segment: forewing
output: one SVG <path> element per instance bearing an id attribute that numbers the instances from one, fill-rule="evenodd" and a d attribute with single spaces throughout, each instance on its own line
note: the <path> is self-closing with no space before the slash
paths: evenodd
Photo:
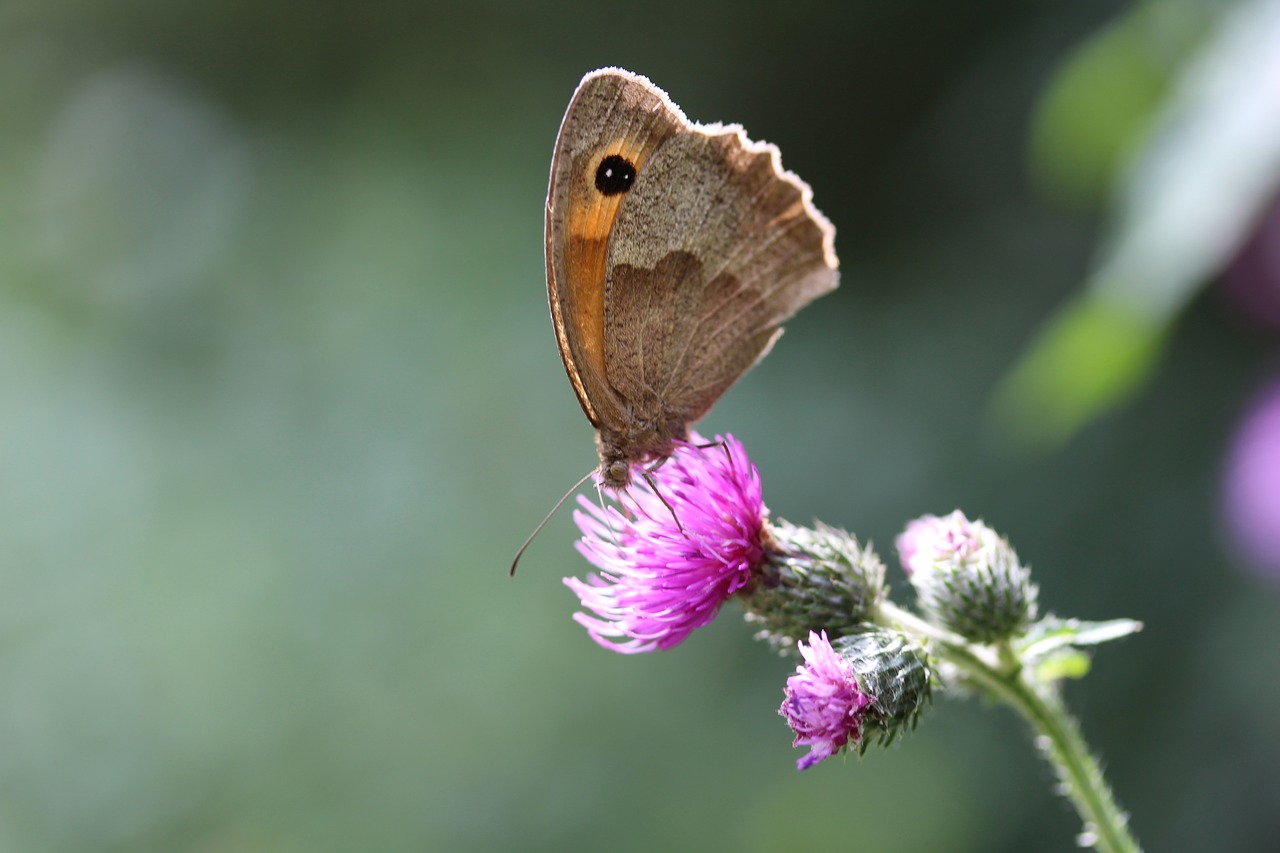
<path id="1" fill-rule="evenodd" d="M 604 193 L 597 186 L 596 174 L 604 158 L 619 155 L 643 175 L 652 155 L 667 140 L 690 125 L 663 92 L 641 77 L 619 69 L 602 69 L 584 76 L 563 118 L 553 157 L 546 209 L 546 252 L 548 296 L 559 349 L 571 382 L 586 415 L 594 426 L 618 427 L 626 416 L 606 378 L 606 353 L 604 320 L 606 259 L 618 212 L 628 192 Z"/>

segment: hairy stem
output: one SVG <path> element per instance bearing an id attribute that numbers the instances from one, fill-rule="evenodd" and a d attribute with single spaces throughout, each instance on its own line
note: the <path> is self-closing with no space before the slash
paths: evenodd
<path id="1" fill-rule="evenodd" d="M 1096 759 L 1089 751 L 1078 726 L 1051 685 L 1039 682 L 1030 671 L 1021 666 L 1009 648 L 997 649 L 969 644 L 962 639 L 926 622 L 908 611 L 886 602 L 881 604 L 879 615 L 883 623 L 926 640 L 933 655 L 957 668 L 965 679 L 1011 707 L 1027 721 L 1035 736 L 1035 741 L 1062 781 L 1064 790 L 1075 806 L 1085 825 L 1080 844 L 1094 846 L 1104 853 L 1138 853 L 1140 847 L 1128 828 L 1126 815 L 1119 809 Z"/>

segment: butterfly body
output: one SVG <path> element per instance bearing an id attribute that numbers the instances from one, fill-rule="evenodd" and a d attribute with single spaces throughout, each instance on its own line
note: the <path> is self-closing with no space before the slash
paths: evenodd
<path id="1" fill-rule="evenodd" d="M 571 384 L 597 435 L 602 483 L 615 489 L 629 484 L 634 466 L 663 460 L 733 382 L 769 351 L 787 317 L 837 285 L 834 229 L 812 205 L 808 185 L 781 169 L 776 147 L 750 141 L 739 126 L 691 124 L 662 91 L 644 78 L 619 69 L 603 69 L 585 76 L 566 112 L 554 153 L 546 211 L 546 243 L 548 294 L 557 340 Z"/>

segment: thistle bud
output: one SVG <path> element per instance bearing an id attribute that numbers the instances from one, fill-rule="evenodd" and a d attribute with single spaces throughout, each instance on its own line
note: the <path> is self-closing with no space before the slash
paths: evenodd
<path id="1" fill-rule="evenodd" d="M 833 645 L 825 633 L 810 633 L 808 645 L 797 644 L 804 661 L 787 681 L 784 701 L 779 710 L 795 733 L 794 746 L 809 746 L 810 752 L 796 762 L 799 770 L 805 769 L 844 749 L 856 746 L 860 754 L 872 743 L 888 744 L 902 729 L 914 726 L 921 710 L 930 697 L 930 673 L 923 650 L 897 632 L 878 630 L 838 639 Z"/>
<path id="2" fill-rule="evenodd" d="M 958 510 L 943 518 L 927 515 L 909 523 L 896 542 L 901 563 L 916 590 L 921 609 L 938 623 L 974 642 L 991 643 L 1024 633 L 1037 614 L 1037 587 L 1030 582 L 1029 570 L 1021 565 L 1009 543 L 980 521 L 970 521 Z"/>
<path id="3" fill-rule="evenodd" d="M 783 520 L 768 526 L 768 557 L 749 592 L 741 594 L 747 620 L 763 626 L 756 638 L 766 640 L 782 652 L 794 652 L 799 639 L 816 630 L 824 630 L 836 635 L 852 633 L 864 629 L 876 607 L 884 597 L 884 565 L 874 551 L 860 545 L 854 536 L 844 531 L 818 524 L 815 529 L 800 528 Z"/>
<path id="4" fill-rule="evenodd" d="M 914 728 L 925 704 L 931 700 L 932 675 L 924 649 L 897 631 L 878 630 L 841 638 L 833 645 L 837 652 L 852 668 L 863 692 L 873 698 L 866 717 L 861 751 L 873 742 L 887 745 L 902 731 Z"/>

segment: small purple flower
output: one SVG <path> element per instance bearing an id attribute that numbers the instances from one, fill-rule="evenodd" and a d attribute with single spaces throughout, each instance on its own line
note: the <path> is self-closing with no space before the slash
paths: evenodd
<path id="1" fill-rule="evenodd" d="M 1251 404 L 1236 431 L 1225 465 L 1223 489 L 1223 509 L 1227 525 L 1237 547 L 1250 561 L 1273 578 L 1280 579 L 1280 376 L 1268 384 Z"/>
<path id="2" fill-rule="evenodd" d="M 787 681 L 785 691 L 786 696 L 779 711 L 796 735 L 792 746 L 809 746 L 810 752 L 797 761 L 797 769 L 804 770 L 829 757 L 861 737 L 865 711 L 873 700 L 859 690 L 853 666 L 836 652 L 823 631 L 820 635 L 810 631 L 808 648 L 802 641 L 797 645 L 805 661 Z"/>
<path id="3" fill-rule="evenodd" d="M 976 563 L 984 558 L 985 553 L 999 544 L 999 537 L 983 523 L 969 521 L 960 510 L 943 517 L 925 515 L 908 523 L 904 531 L 895 541 L 901 563 L 907 575 L 914 575 L 938 564 L 957 565 Z"/>
<path id="4" fill-rule="evenodd" d="M 728 435 L 709 445 L 696 433 L 650 474 L 659 492 L 641 479 L 614 496 L 615 504 L 603 509 L 582 495 L 574 519 L 583 534 L 576 548 L 601 571 L 584 579 L 564 578 L 586 611 L 573 616 L 601 646 L 624 654 L 671 648 L 714 618 L 724 601 L 750 583 L 754 573 L 766 561 L 765 518 L 760 479 L 740 443 Z"/>

